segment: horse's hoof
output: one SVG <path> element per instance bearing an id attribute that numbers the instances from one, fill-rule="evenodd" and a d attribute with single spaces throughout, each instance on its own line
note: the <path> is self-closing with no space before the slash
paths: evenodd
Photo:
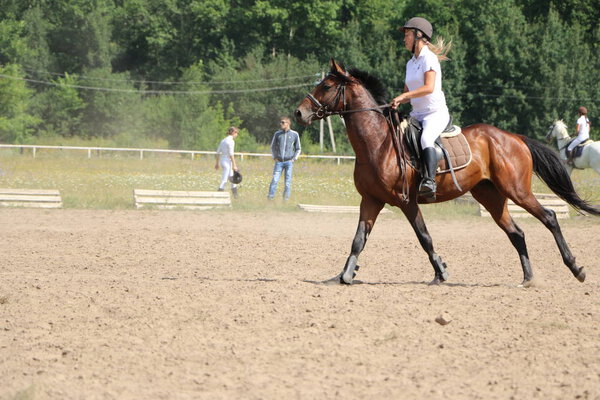
<path id="1" fill-rule="evenodd" d="M 353 282 L 354 277 L 356 277 L 356 272 L 354 271 L 358 271 L 361 267 L 359 265 L 355 265 L 353 269 L 354 270 L 349 270 L 343 271 L 340 275 L 340 284 L 346 284 L 351 285 Z"/>
<path id="2" fill-rule="evenodd" d="M 528 288 L 532 286 L 533 284 L 532 280 L 523 280 L 523 281 L 518 287 L 524 288 Z"/>
<path id="3" fill-rule="evenodd" d="M 352 277 L 348 276 L 350 274 L 346 274 L 344 273 L 340 275 L 339 282 L 340 284 L 344 284 L 351 285 L 353 282 L 353 278 L 357 275 L 354 273 L 352 273 Z"/>
<path id="4" fill-rule="evenodd" d="M 429 286 L 440 285 L 444 282 L 444 279 L 441 278 L 437 276 L 436 275 L 432 281 L 428 283 Z"/>
<path id="5" fill-rule="evenodd" d="M 579 269 L 579 273 L 576 275 L 576 279 L 581 282 L 584 282 L 586 277 L 586 274 L 583 266 Z"/>

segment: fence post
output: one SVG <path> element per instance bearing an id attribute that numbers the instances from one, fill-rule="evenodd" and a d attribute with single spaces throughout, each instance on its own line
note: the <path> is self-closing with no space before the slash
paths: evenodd
<path id="1" fill-rule="evenodd" d="M 32 150 L 33 158 L 36 158 L 36 147 L 33 147 Z"/>
<path id="2" fill-rule="evenodd" d="M 143 158 L 143 150 L 140 150 L 140 160 L 144 159 Z"/>
<path id="3" fill-rule="evenodd" d="M 88 155 L 88 159 L 91 159 L 91 150 L 89 147 L 87 151 Z"/>

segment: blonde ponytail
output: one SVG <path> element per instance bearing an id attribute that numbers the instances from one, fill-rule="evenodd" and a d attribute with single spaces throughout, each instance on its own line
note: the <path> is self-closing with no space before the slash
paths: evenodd
<path id="1" fill-rule="evenodd" d="M 450 59 L 446 56 L 450 50 L 452 46 L 452 42 L 445 43 L 444 39 L 438 36 L 435 43 L 427 42 L 428 47 L 438 58 L 438 60 L 443 61 Z"/>

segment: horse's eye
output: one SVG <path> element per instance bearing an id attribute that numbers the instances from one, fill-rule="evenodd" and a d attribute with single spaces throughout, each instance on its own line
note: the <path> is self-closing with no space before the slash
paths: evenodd
<path id="1" fill-rule="evenodd" d="M 328 85 L 323 85 L 323 89 L 326 91 L 330 89 L 332 87 Z"/>

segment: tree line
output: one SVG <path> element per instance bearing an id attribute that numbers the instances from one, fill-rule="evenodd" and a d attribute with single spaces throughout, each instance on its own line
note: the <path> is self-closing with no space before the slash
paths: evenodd
<path id="1" fill-rule="evenodd" d="M 266 147 L 281 115 L 289 115 L 317 81 L 332 57 L 348 66 L 371 72 L 385 83 L 391 97 L 403 88 L 404 66 L 410 55 L 404 48 L 398 28 L 411 16 L 423 16 L 432 22 L 435 34 L 453 42 L 449 61 L 442 64 L 447 102 L 455 121 L 464 125 L 481 122 L 540 139 L 554 119 L 564 119 L 572 130 L 578 105 L 587 106 L 593 126 L 600 104 L 600 8 L 595 0 L 464 0 L 449 2 L 438 0 L 270 0 L 3 0 L 0 9 L 0 142 L 23 143 L 64 138 L 108 140 L 123 146 L 160 142 L 169 147 L 204 150 L 213 149 L 230 124 L 242 126 L 238 148 L 251 151 Z M 293 127 L 300 130 L 305 151 L 318 152 L 318 126 Z M 333 120 L 338 152 L 352 152 L 338 118 Z"/>

